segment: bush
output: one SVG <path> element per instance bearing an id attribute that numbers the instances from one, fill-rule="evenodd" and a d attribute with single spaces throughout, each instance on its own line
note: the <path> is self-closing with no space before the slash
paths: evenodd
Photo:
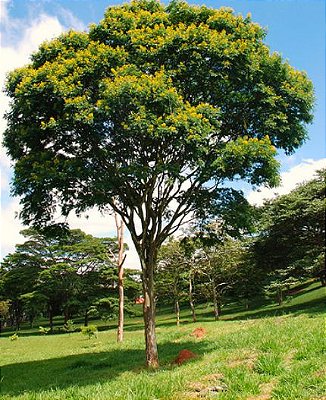
<path id="1" fill-rule="evenodd" d="M 46 327 L 39 326 L 39 332 L 42 334 L 46 334 L 52 329 L 48 328 L 44 328 Z"/>
<path id="2" fill-rule="evenodd" d="M 97 337 L 98 331 L 96 326 L 94 325 L 89 325 L 87 326 L 81 327 L 81 333 L 85 335 L 88 335 L 89 339 L 92 337 Z"/>
<path id="3" fill-rule="evenodd" d="M 11 341 L 16 341 L 19 337 L 17 333 L 13 334 L 13 335 L 9 337 Z"/>
<path id="4" fill-rule="evenodd" d="M 74 324 L 73 320 L 67 320 L 67 321 L 63 327 L 63 329 L 65 332 L 70 334 L 71 333 L 76 331 L 76 328 Z"/>

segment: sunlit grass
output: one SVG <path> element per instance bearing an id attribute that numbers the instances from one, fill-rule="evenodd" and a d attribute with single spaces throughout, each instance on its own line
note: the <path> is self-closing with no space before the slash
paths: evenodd
<path id="1" fill-rule="evenodd" d="M 243 319 L 215 321 L 207 315 L 205 308 L 201 309 L 203 317 L 195 324 L 188 322 L 175 327 L 173 314 L 159 314 L 157 333 L 161 365 L 157 371 L 149 371 L 144 368 L 144 340 L 141 322 L 137 325 L 130 319 L 131 329 L 125 331 L 125 341 L 121 344 L 116 344 L 116 333 L 114 329 L 99 332 L 98 337 L 90 339 L 80 333 L 53 335 L 21 336 L 13 342 L 7 337 L 0 338 L 1 356 L 1 399 L 38 400 L 70 399 L 101 400 L 178 400 L 208 398 L 227 400 L 245 399 L 252 400 L 262 398 L 292 400 L 302 400 L 323 399 L 326 392 L 325 379 L 325 322 L 323 313 L 315 307 L 290 314 L 248 319 L 246 313 L 242 314 Z M 197 354 L 197 358 L 181 366 L 172 363 L 181 349 L 187 349 Z M 205 337 L 199 340 L 190 334 L 196 327 L 203 327 L 206 331 Z M 320 293 L 317 289 L 304 292 L 301 296 L 310 296 L 309 302 L 314 300 L 312 293 Z M 223 391 L 218 392 L 208 391 L 213 387 L 223 387 Z M 303 300 L 296 296 L 297 304 L 305 305 Z M 264 307 L 256 310 L 258 314 Z"/>

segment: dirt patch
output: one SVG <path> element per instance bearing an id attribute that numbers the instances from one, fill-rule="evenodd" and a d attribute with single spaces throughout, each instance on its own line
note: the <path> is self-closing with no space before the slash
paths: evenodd
<path id="1" fill-rule="evenodd" d="M 249 400 L 270 400 L 272 397 L 272 392 L 277 382 L 277 379 L 272 379 L 272 380 L 266 383 L 260 384 L 261 394 L 255 396 L 251 396 L 246 399 Z"/>
<path id="2" fill-rule="evenodd" d="M 291 365 L 294 358 L 297 352 L 298 351 L 294 349 L 292 350 L 285 356 L 284 361 L 285 366 L 288 367 Z"/>
<path id="3" fill-rule="evenodd" d="M 227 387 L 223 381 L 223 374 L 219 373 L 215 373 L 217 374 L 212 374 L 205 376 L 199 381 L 190 383 L 189 386 L 188 391 L 181 396 L 182 399 L 212 398 L 212 396 L 218 395 L 218 394 L 227 390 Z"/>
<path id="4" fill-rule="evenodd" d="M 198 338 L 202 338 L 206 336 L 207 332 L 204 328 L 200 327 L 199 327 L 195 329 L 190 335 L 195 337 Z"/>
<path id="5" fill-rule="evenodd" d="M 323 367 L 323 368 L 315 372 L 314 375 L 319 378 L 320 377 L 325 377 L 326 379 L 326 367 Z M 326 399 L 326 396 L 325 397 Z"/>
<path id="6" fill-rule="evenodd" d="M 235 368 L 242 365 L 246 367 L 251 370 L 252 369 L 253 369 L 257 360 L 258 356 L 257 354 L 251 351 L 249 351 L 238 355 L 235 357 L 230 359 L 227 365 L 231 368 Z"/>
<path id="7" fill-rule="evenodd" d="M 191 351 L 186 349 L 179 351 L 178 357 L 174 360 L 173 364 L 181 365 L 187 361 L 193 359 L 197 357 L 197 355 Z"/>

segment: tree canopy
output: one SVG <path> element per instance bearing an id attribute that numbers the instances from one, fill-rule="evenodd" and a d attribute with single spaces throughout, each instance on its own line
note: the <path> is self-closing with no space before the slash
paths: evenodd
<path id="1" fill-rule="evenodd" d="M 50 222 L 56 210 L 67 216 L 72 209 L 78 213 L 94 206 L 104 210 L 109 206 L 120 214 L 130 232 L 141 261 L 143 273 L 145 322 L 148 365 L 158 365 L 154 331 L 153 271 L 158 250 L 165 239 L 191 218 L 218 210 L 234 196 L 234 191 L 226 186 L 230 181 L 241 178 L 255 185 L 264 184 L 275 185 L 278 180 L 278 164 L 275 158 L 277 148 L 291 154 L 306 138 L 305 123 L 311 122 L 313 97 L 312 85 L 305 73 L 294 69 L 276 53 L 272 53 L 263 42 L 266 32 L 248 16 L 237 15 L 229 8 L 214 9 L 191 6 L 182 1 L 172 1 L 167 7 L 154 0 L 140 0 L 107 9 L 101 23 L 90 27 L 89 32 L 68 32 L 49 42 L 44 42 L 32 56 L 30 64 L 9 74 L 5 90 L 11 99 L 11 107 L 6 116 L 8 124 L 3 141 L 15 163 L 13 193 L 20 196 L 23 209 L 21 216 L 24 222 L 42 226 Z"/>
<path id="2" fill-rule="evenodd" d="M 16 246 L 16 251 L 8 255 L 1 264 L 0 273 L 0 300 L 10 300 L 11 310 L 18 330 L 23 314 L 29 314 L 31 324 L 35 316 L 47 312 L 52 326 L 52 316 L 63 313 L 66 321 L 71 318 L 72 314 L 80 313 L 84 315 L 86 321 L 89 308 L 95 304 L 98 299 L 114 295 L 116 291 L 114 287 L 117 281 L 117 272 L 111 254 L 117 253 L 117 246 L 114 238 L 96 238 L 77 229 L 68 231 L 65 235 L 50 238 L 32 229 L 27 229 L 21 232 L 27 240 L 23 243 Z"/>
<path id="3" fill-rule="evenodd" d="M 326 169 L 318 172 L 315 178 L 300 185 L 288 194 L 280 196 L 265 203 L 261 210 L 259 234 L 254 247 L 257 265 L 272 273 L 275 271 L 283 276 L 281 280 L 306 277 L 312 275 L 319 276 L 324 284 L 326 284 L 325 259 L 325 182 Z"/>

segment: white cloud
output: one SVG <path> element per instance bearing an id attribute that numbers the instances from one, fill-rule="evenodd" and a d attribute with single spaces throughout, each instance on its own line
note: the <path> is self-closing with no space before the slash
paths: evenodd
<path id="1" fill-rule="evenodd" d="M 24 227 L 16 217 L 15 217 L 20 208 L 18 199 L 14 199 L 6 206 L 1 208 L 1 238 L 1 258 L 2 258 L 14 250 L 16 244 L 20 243 L 24 240 L 23 236 L 19 233 Z"/>
<path id="2" fill-rule="evenodd" d="M 263 188 L 259 190 L 251 191 L 247 196 L 248 201 L 252 204 L 258 205 L 262 205 L 265 200 L 271 199 L 279 195 L 287 194 L 292 190 L 300 183 L 313 179 L 315 175 L 316 171 L 326 167 L 326 158 L 322 158 L 324 159 L 316 160 L 308 159 L 293 167 L 288 170 L 288 171 L 281 173 L 281 184 L 279 187 L 268 189 L 270 188 Z"/>

